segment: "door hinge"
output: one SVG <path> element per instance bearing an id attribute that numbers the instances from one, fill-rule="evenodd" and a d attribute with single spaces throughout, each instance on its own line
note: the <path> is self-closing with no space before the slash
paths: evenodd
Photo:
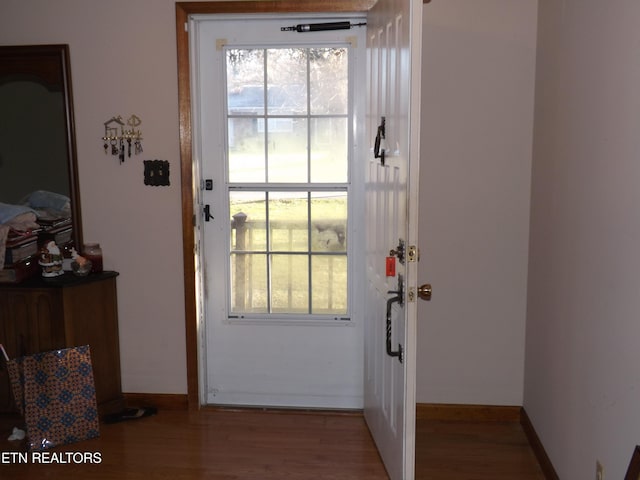
<path id="1" fill-rule="evenodd" d="M 419 253 L 417 248 L 415 245 L 411 245 L 408 249 L 408 261 L 411 262 L 415 262 L 419 260 Z"/>

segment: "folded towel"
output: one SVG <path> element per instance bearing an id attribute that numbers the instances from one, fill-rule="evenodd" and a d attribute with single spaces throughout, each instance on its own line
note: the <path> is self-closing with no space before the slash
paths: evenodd
<path id="1" fill-rule="evenodd" d="M 35 211 L 31 208 L 27 206 L 23 205 L 8 204 L 4 203 L 0 203 L 0 224 L 4 224 L 12 220 L 19 215 L 27 213 L 34 213 L 34 221 L 35 219 Z"/>
<path id="2" fill-rule="evenodd" d="M 64 195 L 58 193 L 42 190 L 38 190 L 29 194 L 21 203 L 34 209 L 52 209 L 60 211 L 67 209 L 70 204 L 70 198 Z"/>
<path id="3" fill-rule="evenodd" d="M 4 268 L 6 245 L 9 232 L 12 229 L 24 232 L 33 229 L 40 227 L 36 222 L 36 215 L 34 211 L 30 209 L 23 211 L 12 216 L 12 214 L 22 211 L 19 209 L 9 208 L 14 206 L 0 203 L 0 218 L 3 211 L 8 218 L 7 222 L 0 222 L 0 269 Z M 3 207 L 7 205 L 7 209 Z"/>

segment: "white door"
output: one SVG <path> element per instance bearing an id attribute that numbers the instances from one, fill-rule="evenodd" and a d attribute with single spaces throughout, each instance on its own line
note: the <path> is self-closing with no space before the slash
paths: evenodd
<path id="1" fill-rule="evenodd" d="M 357 157 L 365 148 L 364 90 L 358 87 L 366 82 L 365 28 L 300 33 L 280 30 L 294 25 L 337 21 L 331 16 L 297 17 L 284 15 L 268 16 L 197 16 L 189 26 L 194 47 L 194 143 L 201 169 L 201 198 L 210 215 L 202 230 L 205 306 L 206 311 L 202 386 L 204 403 L 217 404 L 327 408 L 363 408 L 363 289 L 361 280 L 364 270 L 362 243 L 363 191 L 362 158 Z M 340 17 L 339 21 L 364 22 L 362 16 Z"/>
<path id="2" fill-rule="evenodd" d="M 368 131 L 372 149 L 366 175 L 366 258 L 367 274 L 365 338 L 365 416 L 391 480 L 412 480 L 414 476 L 415 450 L 415 400 L 417 288 L 417 246 L 420 89 L 422 0 L 379 0 L 367 17 L 368 97 Z"/>

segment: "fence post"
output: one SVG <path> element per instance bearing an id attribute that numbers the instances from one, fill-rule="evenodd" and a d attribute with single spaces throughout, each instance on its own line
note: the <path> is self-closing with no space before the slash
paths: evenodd
<path id="1" fill-rule="evenodd" d="M 247 228 L 246 224 L 247 216 L 243 211 L 233 215 L 233 226 L 236 231 L 236 242 L 235 249 L 236 253 L 235 270 L 235 283 L 234 288 L 235 292 L 235 306 L 238 311 L 244 312 L 246 307 L 245 302 L 247 285 L 246 280 L 246 265 L 247 255 L 244 253 L 246 249 L 246 238 Z"/>

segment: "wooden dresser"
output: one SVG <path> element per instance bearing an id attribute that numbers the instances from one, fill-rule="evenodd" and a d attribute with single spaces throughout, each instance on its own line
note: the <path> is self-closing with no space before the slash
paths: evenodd
<path id="1" fill-rule="evenodd" d="M 69 273 L 53 279 L 43 279 L 38 276 L 17 284 L 0 284 L 0 341 L 5 347 L 10 359 L 28 354 L 84 345 L 90 345 L 99 413 L 103 414 L 121 411 L 124 407 L 121 383 L 117 308 L 116 272 L 105 272 L 80 278 Z M 15 411 L 4 362 L 0 360 L 0 413 L 7 413 Z"/>

